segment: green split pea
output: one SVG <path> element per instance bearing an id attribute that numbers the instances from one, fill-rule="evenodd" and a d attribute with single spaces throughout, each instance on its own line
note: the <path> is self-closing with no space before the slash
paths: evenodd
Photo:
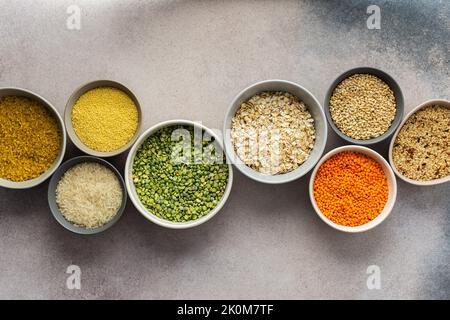
<path id="1" fill-rule="evenodd" d="M 138 196 L 142 204 L 151 212 L 160 218 L 175 222 L 184 222 L 198 219 L 204 216 L 217 206 L 225 191 L 228 181 L 228 166 L 221 154 L 221 163 L 202 161 L 198 162 L 194 161 L 194 155 L 199 153 L 198 148 L 194 148 L 194 143 L 189 143 L 191 161 L 178 162 L 173 160 L 173 150 L 180 150 L 180 142 L 172 138 L 172 132 L 176 129 L 184 129 L 191 141 L 194 142 L 194 128 L 190 126 L 169 126 L 161 129 L 146 139 L 138 149 L 133 164 L 133 181 Z M 203 151 L 211 142 L 201 140 Z M 185 154 L 182 159 L 186 160 Z"/>

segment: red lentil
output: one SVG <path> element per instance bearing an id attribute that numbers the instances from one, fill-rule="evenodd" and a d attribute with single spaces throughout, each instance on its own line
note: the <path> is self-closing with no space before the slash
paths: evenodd
<path id="1" fill-rule="evenodd" d="M 316 175 L 313 186 L 314 192 L 314 197 L 318 207 L 325 216 L 332 221 L 338 224 L 346 226 L 358 226 L 369 222 L 377 217 L 383 209 L 388 199 L 388 186 L 386 177 L 380 164 L 368 156 L 360 153 L 344 151 L 333 156 L 321 165 Z"/>

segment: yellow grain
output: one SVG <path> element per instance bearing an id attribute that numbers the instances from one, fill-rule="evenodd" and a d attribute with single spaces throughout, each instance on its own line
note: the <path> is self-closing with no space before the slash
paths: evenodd
<path id="1" fill-rule="evenodd" d="M 91 90 L 82 95 L 75 104 L 72 110 L 72 124 L 75 132 L 78 137 L 85 145 L 94 150 L 104 152 L 110 152 L 119 149 L 128 143 L 132 139 L 136 132 L 138 127 L 138 111 L 136 106 L 132 99 L 124 92 L 118 89 L 110 87 L 100 87 Z"/>

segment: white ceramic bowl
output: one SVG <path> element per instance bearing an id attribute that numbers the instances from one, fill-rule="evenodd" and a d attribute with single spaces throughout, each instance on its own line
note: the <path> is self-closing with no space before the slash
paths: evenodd
<path id="1" fill-rule="evenodd" d="M 322 157 L 322 158 L 318 163 L 312 173 L 309 186 L 309 193 L 311 202 L 314 209 L 321 219 L 330 226 L 337 230 L 350 233 L 355 233 L 367 231 L 375 227 L 385 220 L 392 210 L 396 201 L 397 191 L 397 185 L 395 175 L 387 161 L 378 153 L 366 147 L 353 145 L 347 145 L 332 150 Z M 387 181 L 389 190 L 388 199 L 384 208 L 380 214 L 373 220 L 365 224 L 354 227 L 346 226 L 335 223 L 325 216 L 318 207 L 314 197 L 313 187 L 315 178 L 318 170 L 322 164 L 334 155 L 345 151 L 351 151 L 361 153 L 367 155 L 380 164 L 385 174 Z"/>
<path id="2" fill-rule="evenodd" d="M 59 166 L 64 158 L 66 146 L 66 133 L 64 123 L 56 108 L 48 101 L 39 95 L 28 90 L 20 88 L 0 88 L 0 97 L 5 96 L 22 96 L 40 102 L 43 106 L 47 108 L 57 121 L 61 135 L 60 148 L 58 155 L 49 169 L 38 177 L 26 181 L 16 182 L 0 178 L 0 187 L 3 187 L 13 189 L 25 189 L 34 187 L 40 184 L 49 178 Z"/>
<path id="3" fill-rule="evenodd" d="M 433 105 L 441 105 L 450 108 L 450 101 L 441 99 L 432 99 L 434 100 L 429 100 L 419 105 L 409 112 L 403 120 L 394 134 L 389 147 L 389 161 L 391 165 L 393 170 L 398 177 L 408 183 L 419 186 L 430 186 L 444 183 L 450 181 L 450 176 L 448 176 L 438 179 L 426 181 L 420 181 L 411 179 L 401 174 L 397 169 L 393 160 L 393 147 L 398 134 L 407 120 L 414 114 L 418 111 L 428 106 Z"/>
<path id="4" fill-rule="evenodd" d="M 222 141 L 213 131 L 202 124 L 187 120 L 170 120 L 159 123 L 148 129 L 141 135 L 132 147 L 126 161 L 124 176 L 126 186 L 129 197 L 136 208 L 143 216 L 154 223 L 167 228 L 176 229 L 185 229 L 201 225 L 217 214 L 224 205 L 228 198 L 231 190 L 233 179 L 233 173 L 231 165 L 227 159 L 229 170 L 228 182 L 224 193 L 221 200 L 214 209 L 204 216 L 196 220 L 185 222 L 174 222 L 160 218 L 143 206 L 136 192 L 132 176 L 132 170 L 135 156 L 138 149 L 145 140 L 160 129 L 165 127 L 179 125 L 192 126 L 201 128 L 217 141 L 222 149 L 223 149 Z"/>
<path id="5" fill-rule="evenodd" d="M 325 148 L 327 137 L 327 121 L 323 110 L 318 100 L 305 88 L 293 82 L 282 80 L 266 80 L 254 84 L 246 88 L 239 93 L 232 102 L 228 110 L 226 115 L 223 129 L 225 149 L 228 157 L 237 168 L 245 175 L 252 179 L 263 183 L 274 184 L 286 183 L 297 179 L 308 173 L 314 166 L 323 154 Z M 246 101 L 253 96 L 264 91 L 282 91 L 287 92 L 297 97 L 305 103 L 314 120 L 316 138 L 313 150 L 306 161 L 296 169 L 287 173 L 276 175 L 270 175 L 261 173 L 249 167 L 242 162 L 237 155 L 231 140 L 231 125 L 232 119 L 240 107 L 242 103 Z"/>

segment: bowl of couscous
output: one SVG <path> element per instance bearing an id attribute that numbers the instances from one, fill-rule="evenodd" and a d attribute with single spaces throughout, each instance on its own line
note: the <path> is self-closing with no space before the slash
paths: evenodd
<path id="1" fill-rule="evenodd" d="M 403 117 L 404 107 L 404 100 L 400 87 L 393 77 L 381 70 L 369 67 L 359 67 L 347 71 L 338 76 L 333 82 L 326 93 L 324 104 L 324 111 L 329 124 L 335 133 L 344 140 L 350 143 L 360 145 L 372 145 L 388 139 L 395 131 L 398 127 Z"/>
<path id="2" fill-rule="evenodd" d="M 97 80 L 83 85 L 76 89 L 67 102 L 65 109 L 64 119 L 68 135 L 77 148 L 90 155 L 100 157 L 111 157 L 120 154 L 129 149 L 138 138 L 142 120 L 142 111 L 138 100 L 131 90 L 122 84 L 111 80 Z"/>
<path id="3" fill-rule="evenodd" d="M 9 87 L 11 88 L 0 88 L 0 186 L 13 189 L 25 189 L 39 185 L 51 176 L 61 163 L 65 154 L 66 134 L 64 123 L 56 108 L 47 100 L 35 93 L 25 89 Z"/>

